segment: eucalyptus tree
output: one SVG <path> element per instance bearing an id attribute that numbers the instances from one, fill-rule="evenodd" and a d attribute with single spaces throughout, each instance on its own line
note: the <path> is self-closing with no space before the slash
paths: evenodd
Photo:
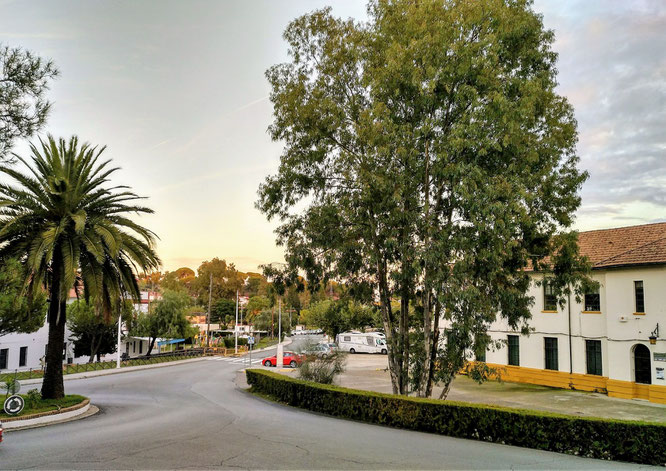
<path id="1" fill-rule="evenodd" d="M 53 62 L 38 56 L 31 52 L 23 49 L 0 45 L 0 159 L 5 160 L 9 158 L 11 149 L 16 140 L 29 137 L 42 128 L 50 112 L 51 104 L 45 97 L 51 81 L 59 75 L 59 71 Z"/>
<path id="2" fill-rule="evenodd" d="M 450 382 L 471 351 L 488 346 L 487 326 L 500 315 L 515 329 L 526 332 L 532 300 L 526 293 L 529 281 L 525 268 L 543 269 L 556 259 L 559 295 L 579 284 L 564 283 L 584 278 L 587 264 L 577 256 L 575 236 L 558 236 L 569 227 L 580 201 L 578 191 L 588 175 L 577 168 L 577 129 L 571 104 L 556 92 L 556 53 L 552 51 L 553 32 L 546 29 L 528 0 L 372 0 L 368 6 L 368 22 L 336 19 L 327 8 L 299 17 L 287 26 L 284 36 L 289 45 L 290 61 L 267 70 L 275 118 L 269 130 L 273 139 L 284 143 L 279 169 L 260 186 L 257 206 L 270 218 L 278 218 L 277 240 L 286 247 L 287 272 L 304 271 L 310 286 L 336 278 L 354 288 L 354 293 L 379 302 L 389 350 L 389 365 L 394 393 L 431 396 L 433 381 Z M 449 341 L 438 338 L 445 322 Z"/>
<path id="3" fill-rule="evenodd" d="M 110 166 L 111 160 L 101 160 L 104 149 L 80 143 L 76 137 L 57 140 L 50 136 L 36 145 L 31 145 L 31 158 L 16 157 L 26 168 L 22 170 L 2 164 L 0 170 L 10 182 L 0 184 L 0 258 L 15 257 L 22 262 L 24 286 L 28 293 L 37 293 L 45 287 L 49 297 L 47 319 L 49 327 L 46 367 L 42 388 L 43 398 L 58 398 L 64 396 L 62 357 L 66 320 L 66 302 L 71 288 L 99 306 L 99 313 L 107 319 L 119 309 L 125 296 L 140 300 L 136 272 L 155 269 L 161 264 L 154 250 L 155 234 L 130 218 L 132 214 L 153 213 L 150 209 L 137 203 L 140 197 L 124 186 L 109 186 L 109 177 L 119 169 Z"/>

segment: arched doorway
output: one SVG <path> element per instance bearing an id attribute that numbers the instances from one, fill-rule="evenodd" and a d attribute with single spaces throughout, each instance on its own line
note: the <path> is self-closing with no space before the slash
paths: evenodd
<path id="1" fill-rule="evenodd" d="M 643 384 L 651 384 L 651 367 L 650 350 L 644 345 L 638 344 L 634 346 L 634 360 L 635 382 Z"/>

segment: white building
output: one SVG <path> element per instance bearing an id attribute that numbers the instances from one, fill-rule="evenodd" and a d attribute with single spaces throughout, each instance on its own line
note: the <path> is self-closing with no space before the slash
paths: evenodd
<path id="1" fill-rule="evenodd" d="M 40 360 L 45 354 L 48 341 L 48 323 L 45 321 L 45 325 L 35 332 L 27 334 L 19 333 L 13 333 L 0 337 L 0 373 L 5 373 L 17 370 L 22 371 L 42 368 Z M 87 363 L 89 355 L 74 357 L 74 341 L 70 338 L 71 332 L 66 327 L 65 336 L 65 346 L 63 350 L 63 363 Z M 129 342 L 129 348 L 127 342 L 121 347 L 121 351 L 127 351 L 130 357 L 144 355 L 147 350 L 147 342 L 131 338 Z M 156 292 L 141 291 L 141 303 L 134 303 L 135 311 L 147 312 L 149 303 L 161 298 L 160 294 Z M 76 294 L 73 289 L 69 292 L 68 304 L 76 300 Z M 103 356 L 102 360 L 107 361 L 115 359 L 116 353 Z"/>
<path id="2" fill-rule="evenodd" d="M 535 330 L 528 337 L 511 330 L 505 321 L 495 321 L 489 332 L 493 339 L 506 341 L 501 349 L 486 352 L 485 361 L 490 365 L 504 368 L 502 376 L 505 380 L 607 393 L 612 397 L 644 399 L 666 404 L 666 223 L 653 224 L 579 233 L 579 243 L 582 254 L 588 256 L 593 265 L 592 277 L 601 284 L 597 293 L 588 293 L 582 303 L 577 303 L 573 295 L 563 308 L 555 303 L 546 283 L 536 284 L 536 280 L 543 280 L 547 274 L 534 273 L 530 294 L 535 300 L 529 325 Z"/>

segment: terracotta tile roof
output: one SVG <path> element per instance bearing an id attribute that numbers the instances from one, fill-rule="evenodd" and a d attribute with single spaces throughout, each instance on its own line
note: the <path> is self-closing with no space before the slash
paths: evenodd
<path id="1" fill-rule="evenodd" d="M 583 232 L 579 233 L 579 243 L 581 254 L 587 256 L 593 264 L 593 268 L 604 268 L 631 265 L 660 264 L 666 264 L 666 222 L 643 225 Z"/>

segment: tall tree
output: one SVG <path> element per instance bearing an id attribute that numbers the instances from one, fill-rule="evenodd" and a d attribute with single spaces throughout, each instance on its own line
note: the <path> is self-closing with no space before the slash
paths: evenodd
<path id="1" fill-rule="evenodd" d="M 29 51 L 18 48 L 12 48 L 0 45 L 0 159 L 6 160 L 10 155 L 11 147 L 17 139 L 26 138 L 31 136 L 42 128 L 47 118 L 51 108 L 51 103 L 45 99 L 45 94 L 49 87 L 50 81 L 58 76 L 59 72 L 52 61 L 43 59 Z"/>
<path id="2" fill-rule="evenodd" d="M 335 19 L 327 8 L 295 19 L 283 34 L 289 45 L 290 61 L 267 70 L 275 119 L 269 130 L 273 139 L 286 143 L 278 172 L 260 186 L 258 206 L 268 217 L 282 219 L 277 234 L 292 273 L 301 268 L 312 286 L 335 278 L 352 287 L 359 297 L 378 302 L 389 349 L 389 365 L 394 393 L 431 395 L 433 381 L 443 375 L 439 336 L 441 319 L 455 333 L 448 344 L 460 361 L 479 344 L 488 344 L 487 327 L 500 314 L 515 330 L 527 329 L 531 300 L 526 293 L 529 282 L 526 266 L 541 267 L 558 251 L 556 233 L 570 226 L 573 213 L 581 202 L 577 193 L 588 174 L 577 170 L 576 123 L 570 103 L 556 92 L 556 53 L 552 52 L 553 33 L 545 28 L 528 0 L 372 0 L 368 7 L 368 22 Z M 561 265 L 585 274 L 584 262 Z M 410 329 L 419 333 L 419 343 L 410 340 Z M 561 251 L 575 258 L 575 251 Z"/>
<path id="3" fill-rule="evenodd" d="M 148 313 L 142 313 L 138 314 L 130 329 L 131 334 L 137 336 L 145 336 L 149 337 L 149 346 L 146 355 L 150 356 L 157 338 L 189 338 L 196 335 L 196 330 L 190 324 L 187 318 L 186 313 L 187 308 L 191 303 L 191 299 L 186 293 L 178 291 L 165 291 L 160 300 L 154 301 L 151 305 Z"/>
<path id="4" fill-rule="evenodd" d="M 241 289 L 243 285 L 243 279 L 233 264 L 217 258 L 213 258 L 212 260 L 203 262 L 197 270 L 197 275 L 195 283 L 195 291 L 200 304 L 207 305 L 209 292 L 210 278 L 212 273 L 212 302 L 214 303 L 220 299 L 235 299 L 237 290 Z"/>
<path id="5" fill-rule="evenodd" d="M 0 337 L 12 332 L 27 333 L 33 332 L 44 326 L 46 311 L 46 296 L 43 291 L 39 291 L 33 297 L 25 296 L 24 289 L 25 281 L 21 264 L 18 260 L 12 258 L 0 262 Z"/>
<path id="6" fill-rule="evenodd" d="M 67 306 L 67 323 L 74 339 L 75 356 L 89 355 L 89 363 L 100 360 L 101 355 L 113 353 L 117 350 L 117 328 L 118 316 L 116 312 L 109 318 L 105 318 L 95 304 L 82 299 L 75 301 Z M 122 304 L 122 319 L 129 319 L 133 314 L 132 303 L 128 300 Z"/>
<path id="7" fill-rule="evenodd" d="M 50 399 L 64 397 L 62 358 L 66 320 L 66 303 L 69 289 L 83 290 L 84 299 L 99 303 L 102 315 L 109 319 L 119 308 L 126 294 L 138 301 L 140 296 L 135 269 L 146 271 L 157 268 L 160 262 L 153 248 L 155 234 L 129 218 L 130 213 L 153 213 L 150 209 L 134 203 L 139 197 L 124 187 L 108 186 L 109 177 L 119 169 L 110 167 L 111 160 L 99 160 L 105 148 L 92 147 L 88 144 L 80 145 L 76 136 L 67 141 L 49 136 L 47 140 L 31 146 L 32 155 L 29 160 L 16 156 L 27 168 L 28 174 L 6 165 L 0 166 L 0 171 L 16 184 L 0 184 L 0 258 L 17 257 L 22 263 L 25 286 L 33 296 L 46 287 L 49 297 L 48 319 L 49 331 L 45 373 L 42 388 L 42 397 Z"/>

